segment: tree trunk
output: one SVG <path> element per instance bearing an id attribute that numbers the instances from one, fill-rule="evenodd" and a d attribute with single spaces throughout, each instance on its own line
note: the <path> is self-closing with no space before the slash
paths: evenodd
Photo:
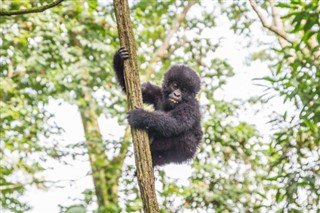
<path id="1" fill-rule="evenodd" d="M 81 116 L 84 129 L 85 133 L 86 141 L 88 148 L 88 152 L 94 185 L 97 199 L 99 208 L 104 208 L 104 206 L 108 205 L 108 193 L 105 174 L 105 170 L 104 165 L 108 164 L 108 160 L 105 155 L 101 135 L 99 131 L 97 120 L 97 116 L 89 109 L 87 108 L 81 110 Z"/>
<path id="2" fill-rule="evenodd" d="M 143 107 L 138 67 L 135 43 L 130 17 L 130 12 L 127 0 L 114 0 L 115 13 L 117 21 L 117 24 L 121 47 L 122 46 L 126 47 L 129 52 L 130 56 L 129 60 L 125 60 L 124 65 L 124 70 L 125 82 L 127 90 L 128 105 L 129 109 L 137 108 L 141 108 Z M 134 146 L 135 161 L 137 170 L 137 176 L 145 213 L 154 212 L 159 212 L 159 209 L 156 197 L 154 181 L 154 177 L 148 136 L 145 130 L 133 129 L 131 130 Z"/>
<path id="3" fill-rule="evenodd" d="M 128 146 L 126 143 L 122 144 L 119 155 L 111 160 L 108 159 L 105 152 L 106 149 L 103 140 L 98 124 L 97 103 L 92 95 L 92 91 L 87 85 L 87 80 L 88 74 L 84 68 L 82 76 L 83 76 L 81 83 L 81 92 L 84 99 L 84 104 L 79 106 L 81 116 L 84 129 L 88 152 L 92 174 L 99 211 L 104 212 L 110 212 L 121 211 L 118 202 L 118 186 L 124 159 L 127 152 Z"/>

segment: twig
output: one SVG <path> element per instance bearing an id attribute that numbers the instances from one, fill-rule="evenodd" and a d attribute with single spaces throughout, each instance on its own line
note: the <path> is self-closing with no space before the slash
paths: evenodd
<path id="1" fill-rule="evenodd" d="M 276 34 L 286 41 L 291 44 L 294 42 L 289 38 L 288 37 L 284 30 L 279 28 L 280 27 L 279 25 L 277 26 L 279 19 L 278 21 L 278 16 L 275 10 L 274 9 L 274 5 L 272 10 L 273 12 L 273 16 L 277 16 L 276 20 L 275 21 L 275 25 L 268 24 L 262 13 L 260 12 L 255 0 L 249 0 L 251 6 L 255 12 L 258 16 L 263 26 Z"/>
<path id="2" fill-rule="evenodd" d="M 0 192 L 3 191 L 7 190 L 11 190 L 23 187 L 32 185 L 33 184 L 39 185 L 40 184 L 49 184 L 51 185 L 47 187 L 51 187 L 57 184 L 64 182 L 76 182 L 90 175 L 91 174 L 86 174 L 86 175 L 79 177 L 75 179 L 69 179 L 51 180 L 37 180 L 35 179 L 29 182 L 20 183 L 5 185 L 0 186 Z"/>
<path id="3" fill-rule="evenodd" d="M 31 9 L 15 10 L 8 11 L 6 10 L 0 9 L 0 16 L 4 16 L 19 15 L 33 13 L 37 13 L 42 12 L 48 9 L 56 6 L 62 2 L 64 0 L 56 0 L 49 4 L 41 6 L 42 7 L 32 8 Z"/>
<path id="4" fill-rule="evenodd" d="M 276 27 L 280 32 L 281 30 L 281 33 L 287 37 L 286 32 L 284 30 L 283 24 L 280 17 L 279 13 L 276 7 L 276 4 L 274 0 L 270 0 L 269 2 L 270 2 L 272 12 L 273 22 Z M 287 44 L 284 40 L 280 38 L 279 41 L 280 45 L 283 47 L 285 47 Z"/>
<path id="5" fill-rule="evenodd" d="M 275 26 L 278 30 L 280 32 L 288 38 L 286 33 L 277 8 L 276 9 L 276 4 L 275 0 L 269 0 L 270 6 L 271 4 L 273 22 Z M 314 36 L 307 44 L 313 49 L 316 48 L 317 44 L 317 43 Z M 315 51 L 312 57 L 314 57 L 314 60 L 317 61 L 320 54 L 320 53 L 319 49 L 318 51 Z M 284 40 L 280 38 L 279 41 L 280 45 L 283 47 L 287 46 L 287 44 Z M 306 49 L 308 48 L 302 48 L 301 51 L 306 55 L 310 54 L 310 52 Z M 293 43 L 293 40 L 291 40 L 291 43 Z"/>
<path id="6" fill-rule="evenodd" d="M 171 24 L 170 30 L 167 35 L 164 39 L 162 44 L 155 53 L 149 62 L 149 64 L 147 68 L 146 69 L 146 75 L 145 75 L 147 80 L 150 79 L 151 75 L 154 73 L 155 65 L 159 60 L 164 57 L 166 51 L 169 47 L 169 44 L 171 39 L 175 33 L 179 28 L 179 27 L 185 18 L 188 12 L 193 5 L 197 3 L 197 1 L 189 1 L 188 3 L 181 13 L 182 14 L 178 14 Z"/>

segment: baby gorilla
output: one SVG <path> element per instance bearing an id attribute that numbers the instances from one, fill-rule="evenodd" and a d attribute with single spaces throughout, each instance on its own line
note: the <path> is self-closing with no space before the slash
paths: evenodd
<path id="1" fill-rule="evenodd" d="M 199 104 L 195 97 L 200 89 L 200 79 L 196 72 L 190 68 L 184 65 L 174 65 L 165 73 L 163 83 L 161 88 L 148 82 L 142 85 L 142 90 L 143 102 L 154 106 L 155 111 L 151 112 L 140 109 L 134 109 L 128 113 L 128 121 L 131 126 L 135 128 L 147 129 L 151 143 L 150 147 L 152 156 L 153 166 L 159 166 L 171 163 L 181 163 L 193 158 L 196 152 L 202 137 L 202 131 L 200 125 L 200 121 L 201 117 L 199 109 Z M 124 48 L 120 48 L 113 57 L 113 64 L 117 79 L 122 88 L 126 93 L 123 70 L 124 66 L 123 61 L 129 58 L 128 51 Z"/>

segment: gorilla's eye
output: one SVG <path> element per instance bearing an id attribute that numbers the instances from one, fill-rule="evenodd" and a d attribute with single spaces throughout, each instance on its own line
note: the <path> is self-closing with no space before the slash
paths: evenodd
<path id="1" fill-rule="evenodd" d="M 177 89 L 180 87 L 178 86 L 177 82 L 172 82 L 171 85 L 172 89 L 176 90 Z"/>
<path id="2" fill-rule="evenodd" d="M 181 88 L 181 92 L 184 93 L 188 92 L 187 91 L 187 89 L 185 88 Z"/>

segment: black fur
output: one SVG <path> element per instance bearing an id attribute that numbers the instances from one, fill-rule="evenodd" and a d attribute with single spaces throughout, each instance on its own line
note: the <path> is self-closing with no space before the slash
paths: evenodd
<path id="1" fill-rule="evenodd" d="M 181 163 L 193 158 L 196 152 L 202 137 L 202 131 L 200 125 L 200 118 L 199 104 L 195 97 L 200 89 L 200 79 L 194 70 L 184 65 L 174 65 L 165 73 L 163 83 L 161 88 L 148 82 L 141 85 L 144 103 L 153 104 L 155 111 L 151 112 L 140 109 L 135 109 L 128 112 L 128 122 L 133 127 L 147 129 L 151 141 L 150 145 L 153 163 L 153 166 L 159 166 L 171 163 Z M 123 76 L 123 60 L 127 59 L 129 55 L 125 48 L 120 48 L 114 56 L 113 63 L 117 78 L 121 87 L 126 91 Z"/>

